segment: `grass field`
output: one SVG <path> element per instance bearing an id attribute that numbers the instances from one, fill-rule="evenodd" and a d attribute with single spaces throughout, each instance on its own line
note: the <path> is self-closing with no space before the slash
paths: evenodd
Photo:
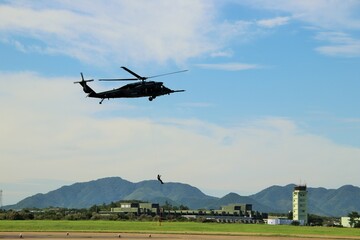
<path id="1" fill-rule="evenodd" d="M 68 231 L 79 232 L 125 232 L 142 233 L 146 232 L 159 233 L 171 233 L 214 234 L 237 235 L 259 235 L 282 236 L 339 236 L 360 237 L 360 229 L 346 228 L 316 227 L 274 225 L 250 224 L 230 224 L 208 223 L 186 222 L 162 222 L 160 227 L 158 222 L 121 221 L 55 221 L 47 220 L 13 221 L 2 220 L 0 223 L 0 232 L 24 232 L 28 231 L 53 232 L 64 232 Z"/>

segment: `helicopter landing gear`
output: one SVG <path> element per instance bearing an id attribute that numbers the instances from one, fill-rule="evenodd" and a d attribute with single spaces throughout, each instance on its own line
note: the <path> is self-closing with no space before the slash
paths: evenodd
<path id="1" fill-rule="evenodd" d="M 149 97 L 149 101 L 151 101 L 157 97 Z"/>
<path id="2" fill-rule="evenodd" d="M 101 99 L 102 100 L 98 103 L 101 104 L 103 104 L 101 103 L 105 100 L 103 99 L 105 98 Z"/>

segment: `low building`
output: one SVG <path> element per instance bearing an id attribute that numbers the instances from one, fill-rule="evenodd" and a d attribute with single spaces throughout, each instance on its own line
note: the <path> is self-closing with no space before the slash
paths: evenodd
<path id="1" fill-rule="evenodd" d="M 273 225 L 290 225 L 294 224 L 295 221 L 298 222 L 299 225 L 305 225 L 305 224 L 304 220 L 295 220 L 284 218 L 267 218 L 269 219 L 264 219 L 264 223 L 266 224 Z"/>
<path id="2" fill-rule="evenodd" d="M 264 222 L 270 225 L 291 225 L 293 221 L 293 220 L 285 218 L 269 218 L 268 220 L 267 218 Z"/>
<path id="3" fill-rule="evenodd" d="M 251 215 L 252 209 L 252 205 L 250 204 L 229 204 L 229 205 L 221 207 L 221 211 L 226 213 L 229 214 L 246 215 Z"/>
<path id="4" fill-rule="evenodd" d="M 219 222 L 231 222 L 252 223 L 256 223 L 263 222 L 263 218 L 267 218 L 267 214 L 252 210 L 252 204 L 231 204 L 224 206 L 222 206 L 220 210 L 166 210 L 160 209 L 159 204 L 149 203 L 129 203 L 121 203 L 121 206 L 116 208 L 111 208 L 111 213 L 116 213 L 127 214 L 131 213 L 138 216 L 144 214 L 153 216 L 158 215 L 162 217 L 174 216 L 175 217 L 184 217 L 190 219 L 202 218 Z"/>
<path id="5" fill-rule="evenodd" d="M 136 215 L 146 214 L 147 215 L 157 215 L 160 213 L 160 209 L 159 204 L 149 203 L 133 203 L 127 202 L 129 203 L 121 203 L 121 206 L 116 208 L 111 208 L 111 213 L 121 213 L 125 214 L 132 213 Z"/>
<path id="6" fill-rule="evenodd" d="M 354 227 L 350 225 L 350 217 L 341 217 L 341 225 L 344 227 Z M 360 218 L 355 218 L 357 219 L 353 219 L 356 221 L 360 221 Z"/>

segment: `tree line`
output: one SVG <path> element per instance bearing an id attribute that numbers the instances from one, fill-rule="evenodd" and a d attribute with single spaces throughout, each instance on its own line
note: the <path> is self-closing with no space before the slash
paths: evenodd
<path id="1" fill-rule="evenodd" d="M 174 216 L 168 215 L 164 216 L 154 215 L 145 215 L 147 214 L 138 215 L 131 213 L 107 213 L 113 208 L 120 207 L 124 201 L 119 201 L 117 202 L 111 202 L 110 204 L 94 205 L 89 208 L 79 209 L 75 209 L 52 207 L 41 209 L 36 209 L 8 210 L 0 209 L 0 220 L 120 220 L 159 221 L 160 219 L 174 221 L 187 221 L 188 219 L 183 218 L 180 216 Z M 309 214 L 308 220 L 308 224 L 312 226 L 332 226 L 335 221 L 334 217 L 327 217 Z M 360 214 L 353 211 L 348 214 L 350 227 L 360 228 Z M 159 207 L 165 210 L 189 210 L 189 207 L 183 205 L 175 206 L 167 202 L 163 205 Z M 292 218 L 292 214 L 283 214 L 290 219 Z M 125 202 L 140 203 L 142 201 L 137 201 L 127 201 Z M 206 221 L 200 218 L 196 221 Z"/>
<path id="2" fill-rule="evenodd" d="M 52 207 L 41 209 L 34 208 L 30 209 L 14 210 L 6 210 L 0 209 L 0 220 L 130 220 L 153 221 L 158 221 L 160 217 L 165 218 L 165 220 L 174 220 L 174 216 L 161 216 L 153 215 L 153 216 L 144 214 L 140 215 L 137 215 L 133 213 L 111 213 L 110 215 L 111 208 L 121 207 L 121 203 L 125 202 L 128 203 L 141 203 L 142 201 L 133 200 L 131 201 L 125 201 L 111 202 L 110 204 L 94 205 L 89 208 L 77 209 L 62 208 L 56 207 Z M 182 205 L 178 206 L 175 206 L 166 201 L 165 204 L 159 207 L 165 210 L 190 210 L 187 206 Z M 180 217 L 176 220 L 185 220 Z"/>

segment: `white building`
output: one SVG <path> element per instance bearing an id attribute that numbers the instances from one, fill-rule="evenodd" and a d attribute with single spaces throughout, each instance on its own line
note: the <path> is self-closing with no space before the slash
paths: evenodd
<path id="1" fill-rule="evenodd" d="M 272 225 L 292 225 L 290 224 L 294 221 L 290 219 L 278 218 L 274 218 L 272 219 L 268 219 L 264 222 L 267 222 L 267 224 Z"/>
<path id="2" fill-rule="evenodd" d="M 350 224 L 350 217 L 341 217 L 341 225 L 344 227 L 352 227 Z M 360 221 L 359 217 L 358 219 L 354 219 Z"/>

